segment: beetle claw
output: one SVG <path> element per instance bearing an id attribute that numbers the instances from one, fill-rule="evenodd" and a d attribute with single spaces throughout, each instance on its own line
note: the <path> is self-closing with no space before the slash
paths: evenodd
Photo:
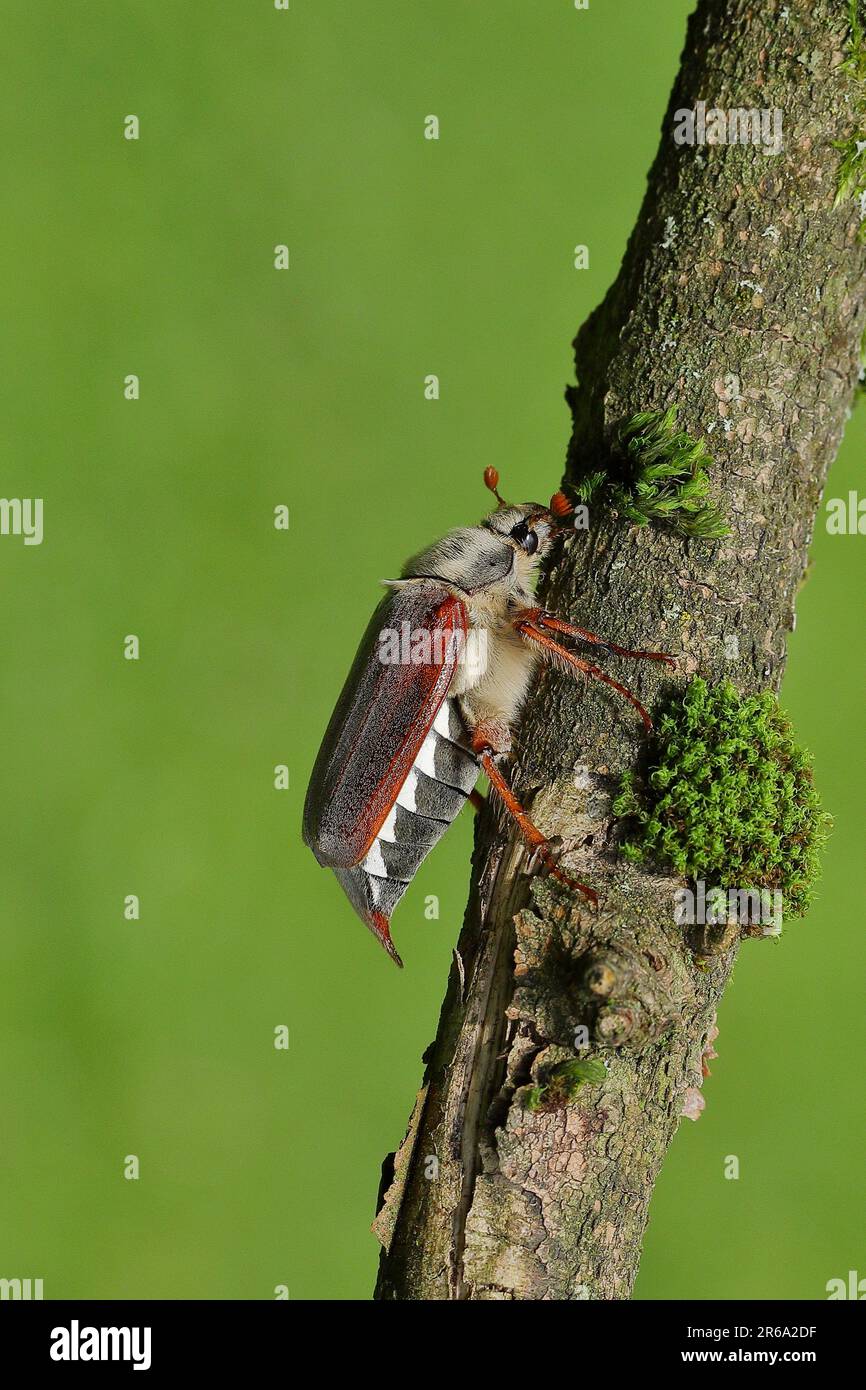
<path id="1" fill-rule="evenodd" d="M 566 848 L 566 843 L 560 836 L 554 836 L 542 840 L 533 847 L 528 863 L 529 872 L 533 872 L 537 869 L 543 869 L 570 891 L 580 893 L 594 909 L 598 909 L 598 895 L 589 886 L 574 878 L 559 867 L 559 860 Z"/>
<path id="2" fill-rule="evenodd" d="M 530 852 L 527 866 L 530 873 L 535 873 L 543 868 L 549 871 L 558 866 L 559 861 L 564 851 L 564 840 L 559 836 L 552 836 L 535 845 Z"/>

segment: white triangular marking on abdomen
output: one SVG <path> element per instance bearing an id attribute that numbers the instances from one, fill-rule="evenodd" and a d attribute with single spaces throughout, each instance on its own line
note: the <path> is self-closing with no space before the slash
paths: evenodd
<path id="1" fill-rule="evenodd" d="M 417 814 L 415 795 L 418 780 L 418 776 L 414 766 L 410 770 L 396 798 L 395 804 L 399 805 L 412 812 Z"/>
<path id="2" fill-rule="evenodd" d="M 432 725 L 432 729 L 444 737 L 450 738 L 450 723 L 449 700 L 446 698 L 440 706 Z"/>
<path id="3" fill-rule="evenodd" d="M 413 768 L 423 772 L 432 778 L 436 779 L 435 760 L 435 755 L 437 735 L 431 730 L 427 735 L 415 758 Z"/>
<path id="4" fill-rule="evenodd" d="M 380 877 L 387 877 L 387 870 L 383 858 L 379 839 L 375 837 L 361 866 L 366 873 Z"/>
<path id="5" fill-rule="evenodd" d="M 396 828 L 396 802 L 389 812 L 383 824 L 377 833 L 377 837 L 380 841 L 384 841 L 390 843 L 397 843 Z"/>

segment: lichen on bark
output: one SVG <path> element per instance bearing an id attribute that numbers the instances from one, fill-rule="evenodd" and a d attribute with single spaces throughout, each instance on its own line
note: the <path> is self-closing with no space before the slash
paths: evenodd
<path id="1" fill-rule="evenodd" d="M 859 81 L 847 63 L 848 13 L 839 0 L 788 0 L 784 7 L 745 0 L 702 0 L 693 18 L 644 202 L 615 284 L 576 337 L 566 486 L 580 479 L 587 460 L 604 456 L 622 420 L 677 403 L 683 429 L 711 443 L 713 490 L 732 532 L 716 542 L 684 539 L 654 525 L 636 529 L 603 509 L 555 555 L 540 587 L 543 605 L 619 643 L 677 653 L 677 672 L 611 658 L 610 672 L 632 684 L 651 712 L 695 677 L 729 676 L 745 694 L 778 687 L 815 513 L 858 377 L 866 269 L 856 200 L 836 203 L 839 145 L 858 129 Z M 410 1154 L 402 1150 L 399 1209 L 380 1268 L 377 1296 L 394 1299 L 616 1299 L 630 1296 L 654 1181 L 683 1113 L 695 1117 L 718 1004 L 736 954 L 740 931 L 718 930 L 699 955 L 673 919 L 672 899 L 684 880 L 621 861 L 611 806 L 623 772 L 637 761 L 642 735 L 631 709 L 606 690 L 548 670 L 537 683 L 519 730 L 515 786 L 544 833 L 564 838 L 566 867 L 599 890 L 598 914 L 551 882 L 527 877 L 525 855 L 494 806 L 478 822 L 470 902 L 434 1043 Z M 670 138 L 674 113 L 700 100 L 725 108 L 779 107 L 784 115 L 784 149 L 775 157 L 751 146 L 681 147 Z M 581 1087 L 570 1105 L 532 1110 L 524 1097 L 574 1051 L 580 1029 L 580 1056 L 605 1060 L 605 1082 Z"/>

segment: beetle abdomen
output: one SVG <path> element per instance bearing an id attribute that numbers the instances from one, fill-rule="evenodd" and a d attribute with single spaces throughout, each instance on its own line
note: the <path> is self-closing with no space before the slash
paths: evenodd
<path id="1" fill-rule="evenodd" d="M 480 766 L 462 742 L 466 734 L 452 698 L 445 698 L 389 812 L 362 861 L 351 868 L 334 867 L 334 871 L 356 911 L 388 949 L 391 941 L 383 936 L 381 919 L 388 919 L 422 863 L 460 811 L 477 781 Z"/>

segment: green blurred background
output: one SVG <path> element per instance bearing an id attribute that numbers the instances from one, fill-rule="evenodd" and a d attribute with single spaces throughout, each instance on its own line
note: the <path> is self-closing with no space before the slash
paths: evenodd
<path id="1" fill-rule="evenodd" d="M 684 35 L 686 0 L 619 0 L 576 12 L 571 0 L 293 1 L 285 13 L 268 0 L 5 1 L 6 79 L 0 90 L 7 198 L 0 230 L 6 286 L 0 413 L 4 496 L 44 497 L 44 544 L 1 536 L 3 745 L 0 1277 L 43 1277 L 46 1297 L 272 1298 L 279 1283 L 295 1298 L 368 1298 L 378 1253 L 369 1231 L 382 1157 L 401 1138 L 435 1022 L 466 896 L 472 827 L 467 813 L 425 865 L 394 921 L 407 970 L 396 972 L 299 839 L 304 786 L 325 722 L 383 578 L 432 536 L 483 513 L 482 466 L 497 459 L 509 494 L 545 497 L 559 479 L 569 423 L 561 391 L 571 376 L 570 337 L 613 279 L 638 208 Z M 824 1298 L 826 1280 L 865 1266 L 863 1206 L 862 676 L 863 539 L 829 536 L 819 525 L 783 694 L 836 821 L 818 906 L 779 943 L 747 943 L 720 1016 L 719 1050 L 700 1123 L 682 1125 L 655 1197 L 637 1297 Z M 866 416 L 853 418 L 828 492 L 856 487 Z M 124 897 L 140 894 L 141 921 L 124 920 Z M 590 246 L 590 270 L 573 269 L 574 244 Z M 123 660 L 123 638 L 139 635 L 140 661 Z M 291 507 L 289 532 L 273 529 L 276 505 Z M 274 270 L 274 246 L 290 246 L 290 270 Z M 442 122 L 439 142 L 422 138 L 427 114 Z M 441 399 L 424 400 L 427 374 L 440 375 Z M 124 1180 L 125 1155 L 140 1157 L 140 1180 Z M 290 767 L 290 790 L 274 790 L 273 768 Z M 123 398 L 128 373 L 140 375 L 140 400 Z M 127 114 L 140 117 L 140 140 L 122 137 Z M 740 1157 L 740 1180 L 724 1180 L 727 1154 Z M 424 919 L 429 893 L 440 896 L 440 921 Z M 272 1045 L 278 1024 L 291 1030 L 287 1052 Z"/>

